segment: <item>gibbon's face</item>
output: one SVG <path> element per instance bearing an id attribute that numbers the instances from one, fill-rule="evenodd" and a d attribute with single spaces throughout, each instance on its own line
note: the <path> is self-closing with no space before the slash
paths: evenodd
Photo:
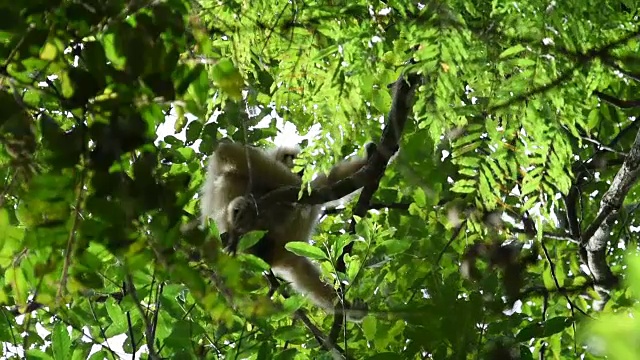
<path id="1" fill-rule="evenodd" d="M 282 147 L 278 149 L 276 156 L 276 160 L 282 163 L 290 169 L 294 167 L 294 160 L 300 152 L 299 148 L 293 147 Z"/>

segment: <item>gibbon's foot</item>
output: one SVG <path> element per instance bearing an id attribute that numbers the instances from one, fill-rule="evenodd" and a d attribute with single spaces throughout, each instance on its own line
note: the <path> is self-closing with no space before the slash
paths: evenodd
<path id="1" fill-rule="evenodd" d="M 354 298 L 351 303 L 346 315 L 350 321 L 355 322 L 361 322 L 368 313 L 368 305 L 363 299 L 359 298 Z"/>
<path id="2" fill-rule="evenodd" d="M 252 230 L 256 225 L 258 215 L 255 201 L 254 201 L 253 197 L 247 196 L 238 196 L 229 203 L 228 210 L 229 222 L 232 226 L 230 227 L 234 230 L 235 234 L 242 234 Z"/>
<path id="3" fill-rule="evenodd" d="M 344 313 L 348 321 L 357 323 L 361 322 L 368 313 L 368 305 L 363 299 L 359 298 L 354 298 L 351 303 L 345 301 L 344 308 L 338 303 L 335 308 L 337 313 Z"/>

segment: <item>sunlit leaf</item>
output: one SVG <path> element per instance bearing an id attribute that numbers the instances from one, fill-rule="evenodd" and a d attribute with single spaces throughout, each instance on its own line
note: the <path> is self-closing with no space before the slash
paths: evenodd
<path id="1" fill-rule="evenodd" d="M 318 260 L 323 260 L 327 259 L 326 254 L 321 250 L 307 243 L 303 242 L 288 242 L 285 247 L 287 250 L 292 252 L 297 255 L 306 257 Z"/>

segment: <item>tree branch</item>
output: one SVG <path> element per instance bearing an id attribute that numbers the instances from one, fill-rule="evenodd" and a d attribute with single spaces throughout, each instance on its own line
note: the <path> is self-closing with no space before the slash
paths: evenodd
<path id="1" fill-rule="evenodd" d="M 553 240 L 565 241 L 573 243 L 579 243 L 570 233 L 566 233 L 543 232 L 543 237 L 548 239 Z M 516 233 L 530 235 L 535 236 L 535 233 L 532 234 L 529 230 L 515 227 L 510 229 L 511 232 Z"/>
<path id="2" fill-rule="evenodd" d="M 593 92 L 598 98 L 615 106 L 622 109 L 636 108 L 640 107 L 640 100 L 629 100 L 619 99 L 607 94 L 601 92 L 597 90 Z"/>
<path id="3" fill-rule="evenodd" d="M 411 204 L 411 203 L 398 202 L 396 203 L 388 203 L 390 204 L 382 203 L 371 203 L 368 209 L 371 210 L 389 209 L 402 210 L 408 210 Z M 330 214 L 334 214 L 342 212 L 343 208 L 329 208 L 324 210 L 323 214 L 326 215 Z"/>
<path id="4" fill-rule="evenodd" d="M 610 187 L 602 197 L 599 211 L 597 216 L 584 232 L 581 238 L 581 246 L 587 251 L 587 264 L 595 281 L 594 289 L 602 299 L 594 302 L 594 309 L 601 310 L 609 299 L 609 290 L 616 285 L 617 279 L 612 273 L 606 261 L 606 245 L 613 225 L 625 198 L 632 185 L 636 183 L 640 176 L 640 132 L 638 132 L 632 147 L 619 171 L 614 178 Z"/>
<path id="5" fill-rule="evenodd" d="M 380 142 L 364 167 L 354 174 L 331 185 L 315 189 L 312 193 L 304 192 L 299 198 L 300 188 L 296 186 L 282 187 L 265 194 L 256 201 L 256 209 L 259 211 L 273 207 L 273 203 L 295 203 L 315 205 L 330 202 L 344 197 L 363 187 L 361 194 L 353 212 L 355 216 L 364 217 L 369 209 L 372 196 L 379 187 L 379 183 L 384 174 L 388 162 L 399 149 L 399 140 L 413 105 L 413 96 L 421 78 L 418 74 L 408 74 L 401 77 L 395 82 L 395 91 L 387 123 L 384 129 Z M 331 344 L 335 344 L 344 314 L 339 313 L 335 317 L 328 340 Z M 338 272 L 345 272 L 344 254 L 349 254 L 354 244 L 350 242 L 345 248 L 337 263 L 336 268 Z M 226 234 L 232 244 L 236 242 L 237 234 Z M 352 218 L 350 233 L 355 233 L 355 222 Z"/>
<path id="6" fill-rule="evenodd" d="M 354 216 L 364 217 L 369 209 L 372 196 L 378 188 L 389 161 L 399 148 L 399 141 L 410 112 L 413 107 L 413 96 L 421 78 L 417 73 L 399 77 L 394 86 L 394 95 L 387 122 L 383 131 L 381 139 L 376 151 L 369 160 L 367 166 L 358 173 L 363 172 L 367 175 L 364 187 L 355 206 L 353 213 Z M 335 315 L 329 337 L 332 342 L 337 340 L 344 316 Z M 353 241 L 344 247 L 344 250 L 336 263 L 336 272 L 345 272 L 344 255 L 350 253 L 353 247 Z M 355 219 L 352 218 L 349 233 L 355 234 Z M 344 288 L 341 283 L 341 288 L 344 294 Z"/>

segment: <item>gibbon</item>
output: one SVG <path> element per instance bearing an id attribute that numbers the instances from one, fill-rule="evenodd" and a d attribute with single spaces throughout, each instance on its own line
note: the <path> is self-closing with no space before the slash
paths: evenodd
<path id="1" fill-rule="evenodd" d="M 252 230 L 267 230 L 266 235 L 248 251 L 262 259 L 269 264 L 276 275 L 291 283 L 295 290 L 309 297 L 312 302 L 330 313 L 334 313 L 338 300 L 337 292 L 334 287 L 322 281 L 320 269 L 310 259 L 296 255 L 285 249 L 285 244 L 292 241 L 309 241 L 321 214 L 322 205 L 290 203 L 278 203 L 259 213 L 255 208 L 251 211 L 241 211 L 244 206 L 255 206 L 255 201 L 268 192 L 284 186 L 302 186 L 301 175 L 292 172 L 293 162 L 301 150 L 297 147 L 278 147 L 266 150 L 234 143 L 220 143 L 209 161 L 206 178 L 201 193 L 201 220 L 204 226 L 208 218 L 213 219 L 220 233 L 234 232 L 242 234 Z M 311 182 L 312 189 L 330 185 L 353 174 L 362 168 L 375 150 L 375 144 L 371 143 L 366 145 L 367 158 L 358 157 L 340 162 L 331 169 L 328 175 L 322 174 Z M 345 303 L 345 313 L 350 321 L 361 321 L 366 314 L 367 306 L 362 300 L 358 299 L 352 304 Z M 245 214 L 244 218 L 238 218 L 240 214 Z"/>

